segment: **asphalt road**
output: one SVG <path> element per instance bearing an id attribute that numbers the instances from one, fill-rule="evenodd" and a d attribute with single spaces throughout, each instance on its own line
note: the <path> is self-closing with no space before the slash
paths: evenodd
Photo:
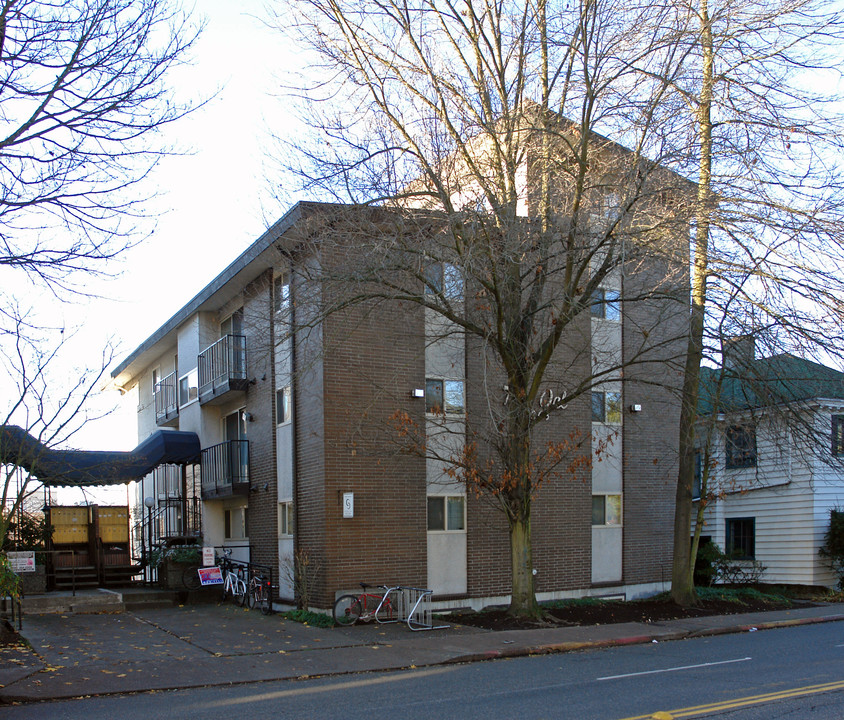
<path id="1" fill-rule="evenodd" d="M 669 711 L 676 718 L 708 717 L 744 720 L 809 717 L 813 720 L 840 720 L 844 715 L 844 623 L 831 623 L 700 639 L 460 665 L 449 665 L 389 674 L 351 674 L 346 676 L 108 697 L 0 708 L 0 719 L 156 720 L 175 717 L 181 720 L 225 720 L 249 718 L 348 720 L 352 718 L 418 720 L 465 718 L 469 720 L 516 719 L 558 719 L 617 720 L 649 717 L 657 711 Z"/>

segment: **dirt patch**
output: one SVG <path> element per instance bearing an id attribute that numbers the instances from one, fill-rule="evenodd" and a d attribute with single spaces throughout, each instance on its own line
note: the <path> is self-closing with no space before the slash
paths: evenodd
<path id="1" fill-rule="evenodd" d="M 505 608 L 488 609 L 481 612 L 471 612 L 448 615 L 448 621 L 493 630 L 525 629 L 560 626 L 596 625 L 629 622 L 657 622 L 666 620 L 713 615 L 725 615 L 761 611 L 781 610 L 815 605 L 809 600 L 776 600 L 764 598 L 743 598 L 739 601 L 715 598 L 701 600 L 699 605 L 692 607 L 683 607 L 664 597 L 629 602 L 611 601 L 590 603 L 576 602 L 559 607 L 545 607 L 546 614 L 541 620 L 531 621 L 518 620 L 508 615 Z"/>
<path id="2" fill-rule="evenodd" d="M 7 620 L 0 620 L 0 646 L 16 645 L 20 642 L 20 638 L 15 630 Z"/>

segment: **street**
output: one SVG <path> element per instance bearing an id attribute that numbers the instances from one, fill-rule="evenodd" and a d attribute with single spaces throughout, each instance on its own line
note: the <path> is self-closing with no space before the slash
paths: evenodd
<path id="1" fill-rule="evenodd" d="M 100 719 L 145 720 L 169 718 L 213 720 L 242 717 L 305 718 L 398 717 L 410 719 L 573 718 L 612 720 L 647 717 L 658 711 L 670 711 L 675 718 L 728 717 L 744 720 L 810 716 L 819 720 L 839 720 L 844 714 L 844 624 L 830 623 L 689 640 L 466 664 L 437 666 L 392 673 L 354 673 L 344 676 L 93 698 L 0 708 L 0 718 Z"/>

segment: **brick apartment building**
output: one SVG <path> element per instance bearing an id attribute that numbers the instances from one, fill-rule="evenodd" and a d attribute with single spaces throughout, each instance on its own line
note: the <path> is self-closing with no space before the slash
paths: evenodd
<path id="1" fill-rule="evenodd" d="M 356 588 L 359 581 L 430 587 L 441 607 L 505 602 L 510 586 L 510 551 L 506 521 L 489 503 L 446 475 L 444 461 L 491 402 L 507 402 L 502 384 L 489 376 L 478 342 L 438 328 L 438 319 L 420 305 L 383 303 L 355 306 L 312 322 L 303 301 L 308 275 L 297 270 L 313 259 L 296 253 L 302 237 L 331 231 L 319 219 L 330 206 L 303 202 L 292 209 L 113 371 L 114 384 L 127 390 L 137 386 L 139 440 L 162 428 L 197 432 L 202 448 L 201 462 L 188 468 L 162 467 L 139 484 L 138 499 L 153 498 L 159 536 L 201 529 L 204 545 L 232 547 L 235 557 L 272 566 L 280 582 L 280 600 L 293 600 L 288 568 L 296 551 L 307 552 L 313 561 L 315 607 L 329 608 L 338 593 Z M 654 259 L 612 276 L 601 292 L 602 301 L 579 315 L 544 393 L 545 401 L 561 405 L 536 432 L 537 443 L 585 432 L 593 463 L 582 465 L 564 481 L 545 483 L 534 501 L 532 519 L 537 594 L 542 599 L 587 595 L 644 595 L 664 589 L 669 578 L 679 408 L 673 390 L 680 378 L 665 361 L 677 350 L 669 340 L 682 334 L 682 314 L 665 309 L 676 299 L 626 304 L 618 301 L 621 282 L 631 294 L 645 295 L 668 275 L 664 262 Z M 564 404 L 559 379 L 593 373 L 601 352 L 620 360 L 641 350 L 643 338 L 660 351 L 647 362 L 633 364 L 604 378 L 602 384 Z M 424 431 L 430 447 L 440 447 L 439 459 L 405 451 L 394 421 L 399 415 Z M 201 524 L 189 513 L 193 496 L 201 507 Z"/>

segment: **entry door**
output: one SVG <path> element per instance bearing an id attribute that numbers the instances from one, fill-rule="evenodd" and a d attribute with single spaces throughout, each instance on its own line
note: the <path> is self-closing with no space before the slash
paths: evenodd
<path id="1" fill-rule="evenodd" d="M 233 482 L 248 482 L 248 453 L 246 423 L 243 410 L 227 415 L 224 419 L 224 429 L 225 441 L 230 443 L 229 448 L 229 462 L 230 476 Z"/>
<path id="2" fill-rule="evenodd" d="M 237 339 L 230 339 L 227 348 L 227 355 L 226 360 L 229 373 L 231 377 L 240 378 L 245 377 L 245 349 L 242 338 L 243 332 L 243 312 L 241 308 L 224 320 L 220 325 L 220 337 L 223 338 L 227 336 L 237 336 Z"/>

